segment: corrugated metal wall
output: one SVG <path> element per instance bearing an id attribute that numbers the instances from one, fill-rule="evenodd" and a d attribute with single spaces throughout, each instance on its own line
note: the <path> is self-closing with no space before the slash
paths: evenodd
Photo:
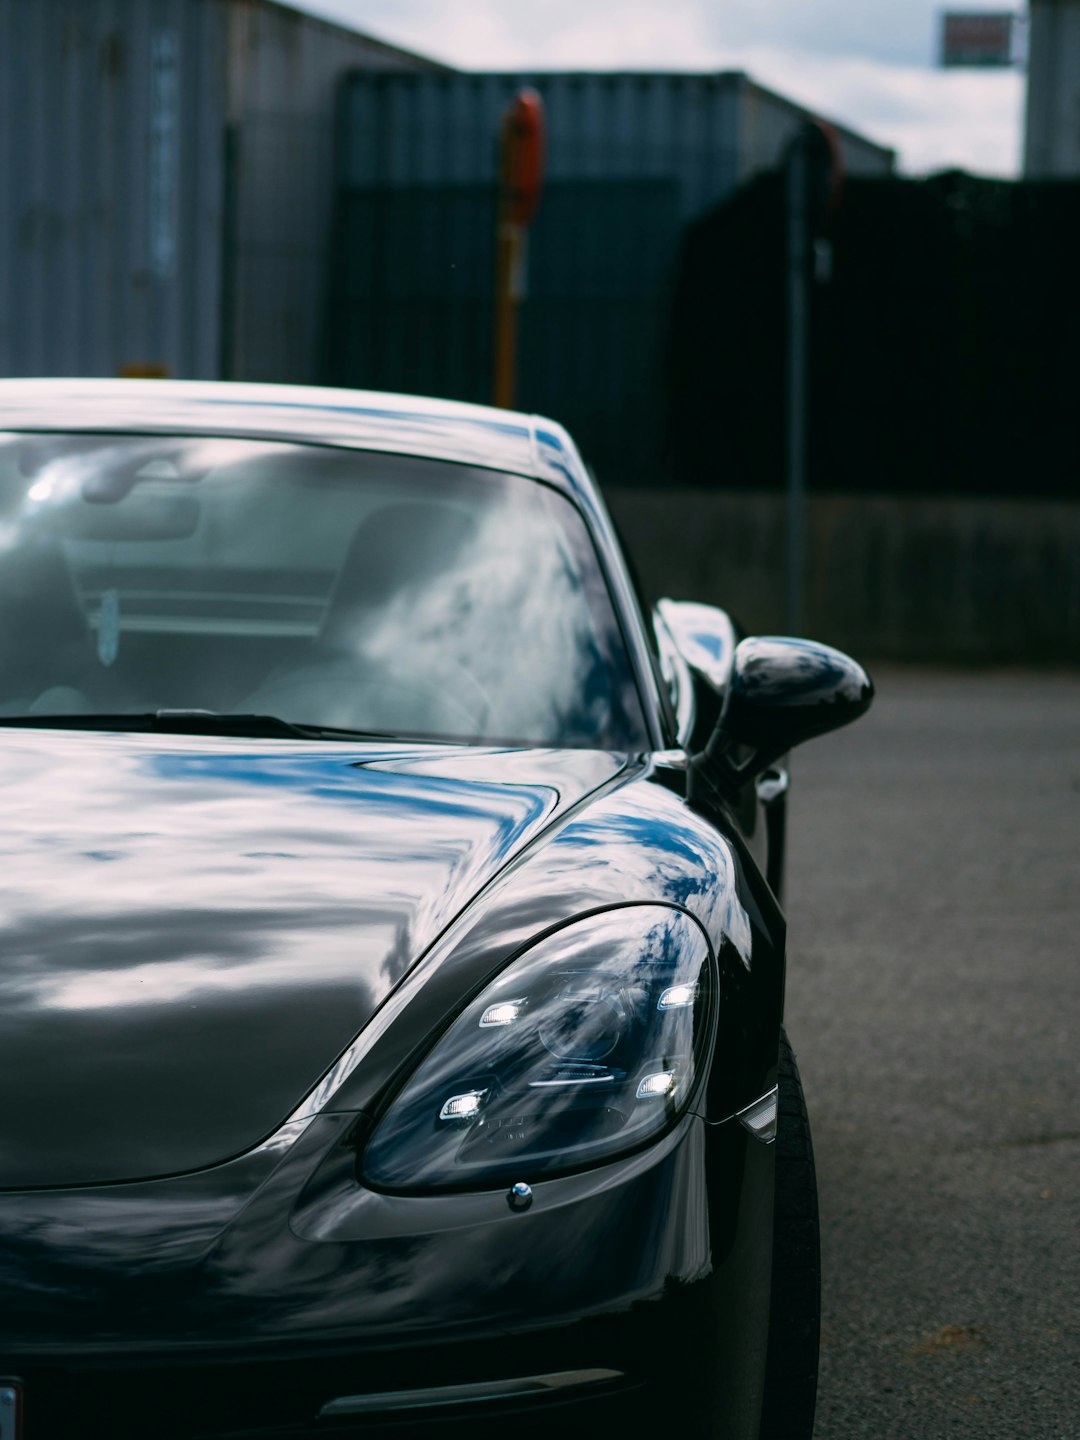
<path id="1" fill-rule="evenodd" d="M 124 367 L 164 367 L 176 375 L 213 375 L 217 366 L 224 57 L 218 6 L 172 0 L 0 0 L 0 374 L 114 374 Z"/>
<path id="2" fill-rule="evenodd" d="M 349 82 L 343 105 L 341 183 L 347 187 L 429 185 L 491 182 L 496 170 L 496 136 L 501 115 L 519 87 L 532 84 L 544 98 L 548 122 L 548 179 L 552 181 L 664 179 L 680 185 L 680 206 L 688 216 L 727 194 L 739 180 L 738 121 L 741 75 L 523 74 L 354 75 Z"/>
<path id="3" fill-rule="evenodd" d="M 737 184 L 740 77 L 629 74 L 352 76 L 343 95 L 340 153 L 340 246 L 330 373 L 340 383 L 424 391 L 486 402 L 491 398 L 493 249 L 498 130 L 502 113 L 523 84 L 533 84 L 544 97 L 548 129 L 547 177 L 540 213 L 530 234 L 528 287 L 521 310 L 517 404 L 557 417 L 572 428 L 601 473 L 608 478 L 645 480 L 652 472 L 660 419 L 657 402 L 668 282 L 683 222 Z"/>
<path id="4" fill-rule="evenodd" d="M 518 403 L 568 424 L 605 476 L 625 478 L 647 465 L 660 424 L 657 410 L 669 265 L 680 227 L 678 187 L 671 180 L 551 180 L 529 240 L 528 284 L 520 320 Z M 493 283 L 496 197 L 491 184 L 360 188 L 348 192 L 341 201 L 341 264 L 336 294 L 331 377 L 339 383 L 491 403 L 493 355 Z"/>
<path id="5" fill-rule="evenodd" d="M 338 97 L 342 77 L 349 71 L 439 69 L 434 63 L 263 0 L 227 0 L 228 34 L 229 133 L 227 138 L 226 223 L 228 233 L 221 371 L 228 378 L 309 383 L 322 377 L 334 190 L 334 152 Z"/>
<path id="6" fill-rule="evenodd" d="M 732 194 L 749 172 L 771 165 L 806 113 L 758 88 L 742 75 L 592 74 L 498 74 L 352 75 L 343 93 L 339 180 L 339 240 L 328 373 L 338 383 L 436 393 L 484 401 L 491 395 L 493 250 L 498 131 L 502 114 L 520 87 L 532 84 L 544 98 L 548 129 L 547 177 L 540 212 L 530 236 L 529 283 L 521 317 L 518 405 L 557 416 L 571 427 L 606 478 L 625 482 L 654 479 L 660 456 L 662 375 L 669 290 L 683 226 Z M 844 132 L 849 167 L 892 169 L 892 153 Z"/>
<path id="7" fill-rule="evenodd" d="M 331 236 L 336 101 L 342 75 L 359 67 L 438 68 L 430 62 L 264 0 L 0 0 L 0 374 L 115 374 L 126 369 L 184 376 L 313 381 L 319 378 Z"/>
<path id="8" fill-rule="evenodd" d="M 465 74 L 359 75 L 350 78 L 343 102 L 339 182 L 346 187 L 464 184 L 491 181 L 495 165 L 495 143 L 500 117 L 518 88 L 533 85 L 544 98 L 549 128 L 548 177 L 553 183 L 564 180 L 664 179 L 678 184 L 683 218 L 691 218 L 726 198 L 741 181 L 779 163 L 785 144 L 810 112 L 759 86 L 741 73 L 703 74 L 587 73 L 565 74 Z M 894 152 L 837 126 L 850 173 L 890 174 L 895 162 Z"/>
<path id="9" fill-rule="evenodd" d="M 335 125 L 341 76 L 354 72 L 344 94 L 340 132 L 347 258 L 355 251 L 364 203 L 401 187 L 491 186 L 498 119 L 515 89 L 530 79 L 546 94 L 550 127 L 549 193 L 534 239 L 534 296 L 544 296 L 544 340 L 537 302 L 528 317 L 536 350 L 553 354 L 573 334 L 577 358 L 610 320 L 597 356 L 656 332 L 655 312 L 680 223 L 729 192 L 745 172 L 745 77 L 734 75 L 464 75 L 265 0 L 0 0 L 0 374 L 107 374 L 142 369 L 175 375 L 299 381 L 326 378 L 328 350 L 339 378 L 354 378 L 342 356 L 380 356 L 397 375 L 396 330 L 368 311 L 379 303 L 380 283 L 348 283 L 353 320 L 367 340 L 326 334 L 331 253 Z M 444 316 L 451 393 L 471 392 L 489 342 L 489 225 L 464 221 L 460 196 L 449 222 L 426 220 L 430 234 L 404 249 L 422 264 L 425 247 L 442 246 L 444 294 L 454 298 L 449 266 L 485 270 L 474 299 Z M 638 231 L 648 237 L 615 263 L 609 258 Z M 608 186 L 607 200 L 558 187 Z M 401 234 L 401 215 L 395 210 L 381 232 Z M 614 318 L 614 274 L 625 315 Z M 522 383 L 540 384 L 529 362 Z M 774 136 L 776 115 L 757 129 Z"/>
<path id="10" fill-rule="evenodd" d="M 335 291 L 335 323 L 330 333 L 332 379 L 365 387 L 440 395 L 483 402 L 490 400 L 492 289 L 494 262 L 495 197 L 491 186 L 448 185 L 404 188 L 373 187 L 349 191 L 341 200 L 339 231 L 341 263 Z"/>

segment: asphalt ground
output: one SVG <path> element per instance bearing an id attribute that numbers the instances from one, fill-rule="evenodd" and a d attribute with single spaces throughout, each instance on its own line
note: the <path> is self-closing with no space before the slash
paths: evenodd
<path id="1" fill-rule="evenodd" d="M 801 1068 L 813 1125 L 822 1221 L 824 1327 L 816 1440 L 909 1440 L 936 1437 L 1080 1438 L 1080 674 L 934 672 L 882 667 L 874 710 L 855 726 L 807 745 L 794 756 L 788 879 L 789 955 L 787 1025 Z"/>

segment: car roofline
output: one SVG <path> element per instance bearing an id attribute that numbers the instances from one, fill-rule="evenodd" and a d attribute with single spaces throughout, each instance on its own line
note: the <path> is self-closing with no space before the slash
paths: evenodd
<path id="1" fill-rule="evenodd" d="M 399 394 L 324 387 L 205 381 L 45 378 L 0 380 L 0 422 L 5 430 L 31 431 L 40 429 L 106 433 L 190 433 L 329 445 L 422 456 L 504 470 L 546 480 L 576 492 L 582 490 L 583 468 L 563 427 L 545 417 L 470 403 Z"/>

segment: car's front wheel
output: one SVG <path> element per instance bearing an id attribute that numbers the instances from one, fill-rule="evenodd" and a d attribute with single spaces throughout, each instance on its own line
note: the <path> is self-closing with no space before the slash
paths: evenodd
<path id="1" fill-rule="evenodd" d="M 776 1167 L 773 1258 L 770 1322 L 760 1440 L 810 1440 L 813 1430 L 817 1382 L 820 1317 L 820 1264 L 817 1189 L 811 1133 L 796 1059 L 783 1029 L 780 1036 L 778 1083 L 779 1097 L 775 1163 Z"/>

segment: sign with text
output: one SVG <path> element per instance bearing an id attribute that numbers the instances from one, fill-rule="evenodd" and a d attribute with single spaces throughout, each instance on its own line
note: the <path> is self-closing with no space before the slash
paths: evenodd
<path id="1" fill-rule="evenodd" d="M 981 68 L 1010 68 L 1017 63 L 1018 17 L 1014 12 L 951 12 L 943 14 L 941 63 L 944 68 L 972 67 Z"/>

